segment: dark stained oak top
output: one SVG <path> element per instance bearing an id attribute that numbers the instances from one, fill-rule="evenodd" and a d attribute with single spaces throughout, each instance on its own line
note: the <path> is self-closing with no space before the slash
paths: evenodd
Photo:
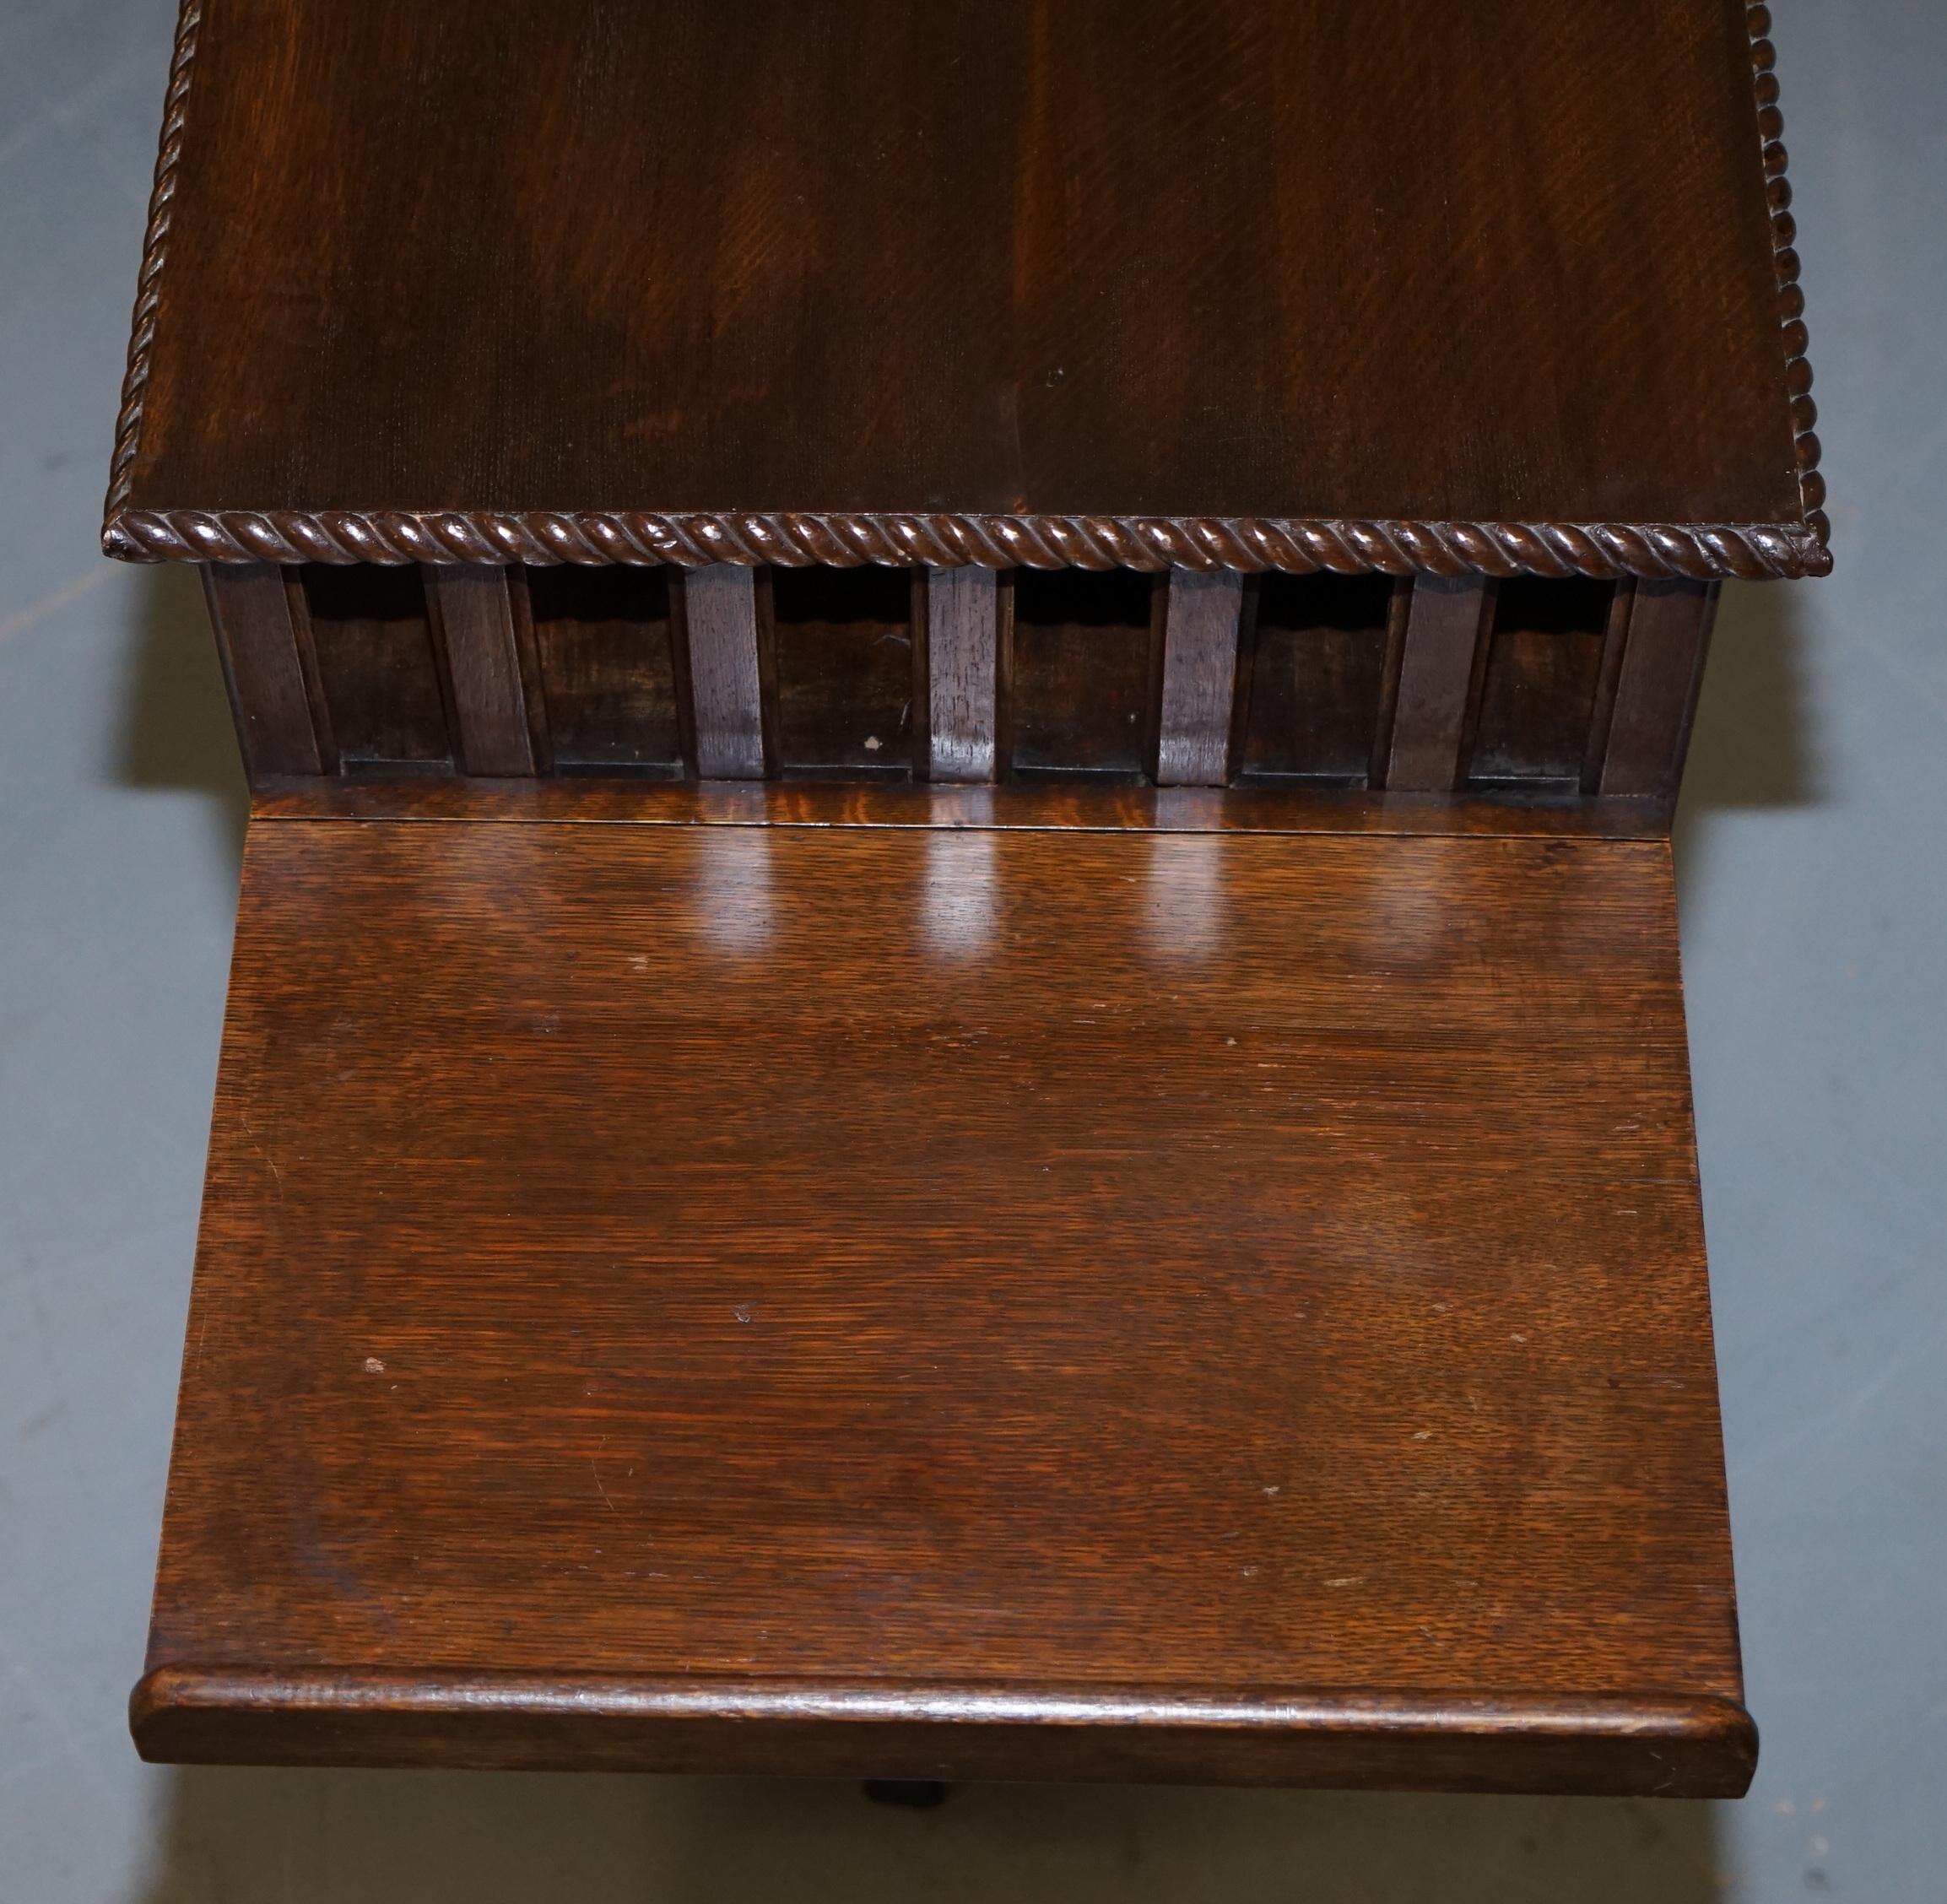
<path id="1" fill-rule="evenodd" d="M 841 0 L 813 8 L 769 0 L 506 0 L 465 15 L 428 0 L 189 0 L 107 536 L 113 553 L 227 559 L 958 561 L 1765 575 L 1824 567 L 1804 343 L 1764 13 L 1735 0 L 1346 3 L 1342 0 Z"/>
<path id="2" fill-rule="evenodd" d="M 164 1758 L 1158 1777 L 1704 1793 L 1741 1791 L 1755 1751 L 1742 1695 L 1668 846 L 1630 841 L 262 819 L 251 825 L 149 1664 L 134 1712 L 143 1751 Z"/>

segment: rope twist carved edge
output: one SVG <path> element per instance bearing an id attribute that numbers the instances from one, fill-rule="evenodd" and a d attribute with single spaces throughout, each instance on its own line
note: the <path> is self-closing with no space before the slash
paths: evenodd
<path id="1" fill-rule="evenodd" d="M 1809 533 L 1824 553 L 1830 538 L 1830 523 L 1823 508 L 1827 488 L 1818 469 L 1821 446 L 1814 430 L 1816 408 L 1809 393 L 1814 378 L 1808 359 L 1809 333 L 1803 320 L 1806 302 L 1798 283 L 1800 260 L 1795 247 L 1796 224 L 1790 213 L 1791 189 L 1785 176 L 1787 162 L 1771 30 L 1773 24 L 1768 6 L 1755 0 L 1747 7 L 1746 24 L 1750 42 L 1767 202 L 1770 209 L 1787 392 L 1790 401 L 1801 505 Z M 1820 565 L 1805 572 L 1825 573 L 1831 568 L 1829 552 Z"/>
<path id="2" fill-rule="evenodd" d="M 111 519 L 104 537 L 108 553 L 131 560 L 399 564 L 863 565 L 1163 569 L 1510 575 L 1765 579 L 1820 572 L 1830 559 L 1809 531 L 1798 526 L 1480 523 L 1082 516 L 726 512 L 687 514 L 124 511 Z"/>
<path id="3" fill-rule="evenodd" d="M 203 0 L 184 0 L 178 18 L 133 320 L 127 366 L 122 387 L 105 511 L 111 522 L 127 500 L 140 441 L 145 394 L 150 372 L 161 274 L 170 223 L 198 31 L 203 19 Z M 103 546 L 109 554 L 116 553 L 105 530 Z"/>

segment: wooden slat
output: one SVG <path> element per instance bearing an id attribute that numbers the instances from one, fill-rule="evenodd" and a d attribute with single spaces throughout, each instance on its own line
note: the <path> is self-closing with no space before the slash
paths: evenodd
<path id="1" fill-rule="evenodd" d="M 1230 569 L 1201 572 L 1176 568 L 1168 576 L 1164 666 L 1157 754 L 1156 782 L 1162 786 L 1222 785 L 1227 780 L 1243 577 Z"/>
<path id="2" fill-rule="evenodd" d="M 1458 785 L 1463 768 L 1463 755 L 1478 655 L 1492 598 L 1492 587 L 1481 578 L 1420 576 L 1413 583 L 1393 728 L 1386 786 L 1396 791 L 1450 791 Z"/>
<path id="3" fill-rule="evenodd" d="M 1717 595 L 1717 585 L 1682 581 L 1643 580 L 1636 585 L 1598 789 L 1604 795 L 1674 796 L 1679 779 L 1695 699 Z"/>
<path id="4" fill-rule="evenodd" d="M 1602 656 L 1581 780 L 1581 790 L 1586 796 L 1599 793 L 1634 600 L 1635 578 L 1624 577 L 1616 583 L 1605 626 Z"/>
<path id="5" fill-rule="evenodd" d="M 282 569 L 274 564 L 203 565 L 204 592 L 230 692 L 240 742 L 250 775 L 316 775 L 323 771 Z"/>
<path id="6" fill-rule="evenodd" d="M 537 771 L 506 571 L 497 565 L 428 565 L 423 569 L 428 605 L 445 664 L 457 763 L 469 774 L 488 776 L 527 776 Z"/>
<path id="7" fill-rule="evenodd" d="M 328 776 L 338 775 L 341 766 L 334 722 L 317 652 L 304 567 L 288 565 L 281 570 L 286 604 L 309 706 L 311 728 L 323 774 Z"/>
<path id="8" fill-rule="evenodd" d="M 928 778 L 940 782 L 981 782 L 994 779 L 996 771 L 998 612 L 997 574 L 992 570 L 971 567 L 932 571 L 926 581 L 928 725 Z"/>
<path id="9" fill-rule="evenodd" d="M 1386 647 L 1382 669 L 1379 703 L 1368 767 L 1367 786 L 1370 790 L 1381 790 L 1387 787 L 1413 590 L 1410 580 L 1395 581 L 1388 603 L 1386 630 Z"/>
<path id="10" fill-rule="evenodd" d="M 751 568 L 722 563 L 687 571 L 683 579 L 697 771 L 704 779 L 754 779 L 765 776 L 765 758 L 755 594 Z"/>
<path id="11" fill-rule="evenodd" d="M 554 768 L 551 718 L 548 705 L 544 677 L 533 620 L 529 579 L 530 571 L 513 566 L 506 571 L 512 632 L 522 683 L 527 733 L 537 774 L 551 774 Z"/>

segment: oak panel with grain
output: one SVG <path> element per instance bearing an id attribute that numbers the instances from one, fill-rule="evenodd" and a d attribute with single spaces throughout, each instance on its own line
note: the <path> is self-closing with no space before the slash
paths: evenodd
<path id="1" fill-rule="evenodd" d="M 1082 1777 L 1729 1793 L 1750 1778 L 1667 845 L 1609 841 L 258 819 L 251 830 L 150 1652 L 135 1723 L 152 1757 Z"/>

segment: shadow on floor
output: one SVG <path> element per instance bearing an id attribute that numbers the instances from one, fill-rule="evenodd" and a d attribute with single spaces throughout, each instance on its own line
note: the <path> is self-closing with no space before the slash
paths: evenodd
<path id="1" fill-rule="evenodd" d="M 196 569 L 185 564 L 162 564 L 143 571 L 141 613 L 133 645 L 116 768 L 118 779 L 130 787 L 191 792 L 208 795 L 231 865 L 240 864 L 249 798 L 224 680 Z"/>
<path id="2" fill-rule="evenodd" d="M 957 1786 L 938 1810 L 911 1811 L 868 1802 L 857 1785 L 836 1782 L 565 1775 L 195 1770 L 171 1771 L 156 1867 L 140 1904 L 186 1904 L 275 1897 L 283 1904 L 868 1904 L 874 1899 L 1208 1901 L 1239 1904 L 1304 1896 L 1308 1904 L 1496 1904 L 1526 1897 L 1593 1904 L 1704 1904 L 1722 1896 L 1716 1808 L 1685 1802 L 1197 1790 L 1169 1787 Z"/>
<path id="3" fill-rule="evenodd" d="M 1715 814 L 1729 810 L 1802 807 L 1817 803 L 1825 794 L 1807 684 L 1800 585 L 1728 583 L 1724 590 L 1712 641 L 1673 836 L 1680 905 L 1703 857 L 1704 840 Z"/>

